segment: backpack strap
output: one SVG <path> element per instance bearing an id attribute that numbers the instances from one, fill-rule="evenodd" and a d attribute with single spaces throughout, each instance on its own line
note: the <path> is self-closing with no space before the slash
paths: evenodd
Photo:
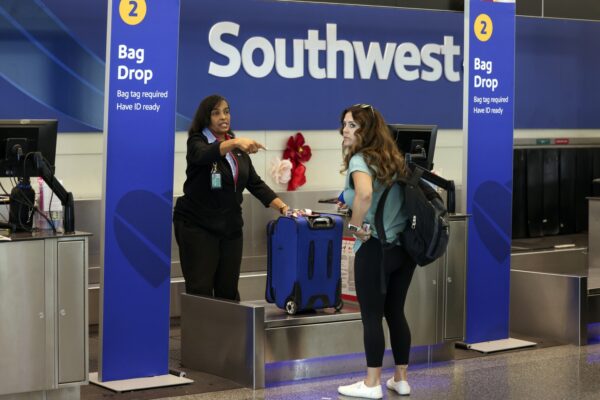
<path id="1" fill-rule="evenodd" d="M 377 205 L 375 216 L 375 226 L 381 245 L 381 254 L 380 277 L 380 289 L 382 294 L 386 294 L 387 290 L 387 284 L 386 286 L 387 279 L 385 271 L 385 257 L 386 251 L 387 239 L 384 227 L 383 218 L 383 213 L 385 202 L 390 191 L 392 186 L 397 183 L 393 183 L 384 190 Z"/>
<path id="2" fill-rule="evenodd" d="M 383 213 L 385 202 L 392 187 L 395 183 L 387 187 L 382 194 L 376 208 L 375 217 L 375 225 L 376 231 L 382 244 L 387 243 L 387 239 L 384 228 L 383 219 Z"/>
<path id="3" fill-rule="evenodd" d="M 398 181 L 394 182 L 384 190 L 378 202 L 375 214 L 375 227 L 381 246 L 380 284 L 381 293 L 385 295 L 387 291 L 387 284 L 388 280 L 386 275 L 385 266 L 385 259 L 387 252 L 386 250 L 391 247 L 387 242 L 387 238 L 384 227 L 383 214 L 386 200 L 392 187 L 397 184 L 406 184 L 406 179 L 399 179 Z"/>
<path id="4" fill-rule="evenodd" d="M 385 258 L 388 248 L 394 247 L 387 242 L 387 238 L 384 227 L 383 214 L 386 200 L 392 187 L 396 184 L 418 186 L 423 173 L 424 172 L 417 167 L 411 174 L 410 178 L 403 177 L 397 178 L 397 180 L 385 189 L 381 196 L 376 208 L 375 217 L 375 226 L 382 248 L 381 250 L 382 254 L 380 269 L 381 279 L 380 285 L 382 294 L 386 294 L 387 290 L 387 278 L 385 268 Z"/>

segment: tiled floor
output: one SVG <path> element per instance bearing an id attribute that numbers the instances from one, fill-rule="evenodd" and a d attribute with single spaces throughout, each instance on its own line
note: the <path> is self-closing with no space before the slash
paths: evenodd
<path id="1" fill-rule="evenodd" d="M 409 399 L 504 400 L 545 400 L 600 399 L 600 344 L 593 344 L 583 347 L 578 347 L 569 345 L 491 355 L 438 364 L 426 368 L 420 367 L 413 368 L 410 373 L 412 393 Z M 337 385 L 350 383 L 363 377 L 359 374 L 349 376 L 316 379 L 297 383 L 292 383 L 257 391 L 242 389 L 169 398 L 169 400 L 234 400 L 257 399 L 282 400 L 295 399 L 348 399 L 336 393 Z M 384 395 L 386 399 L 401 399 L 388 390 Z M 391 371 L 384 375 L 389 376 Z"/>
<path id="2" fill-rule="evenodd" d="M 580 347 L 569 345 L 554 346 L 550 343 L 541 343 L 538 348 L 506 352 L 483 356 L 473 351 L 457 351 L 457 360 L 425 366 L 411 366 L 408 378 L 413 391 L 409 399 L 512 400 L 541 400 L 600 399 L 600 341 L 596 340 L 587 346 Z M 255 391 L 242 388 L 230 381 L 210 375 L 192 371 L 187 371 L 189 377 L 195 380 L 194 384 L 176 387 L 117 394 L 92 385 L 82 388 L 82 400 L 98 400 L 102 399 L 121 400 L 145 399 L 194 400 L 235 400 L 258 399 L 282 400 L 295 399 L 311 399 L 322 400 L 346 398 L 337 394 L 337 386 L 362 379 L 362 374 L 356 374 L 291 382 Z M 175 325 L 171 330 L 171 354 L 170 367 L 179 369 L 179 328 Z M 383 395 L 388 399 L 401 399 L 397 395 L 386 390 Z M 90 354 L 94 355 L 97 339 L 91 337 Z M 391 371 L 386 371 L 384 378 L 391 376 Z"/>

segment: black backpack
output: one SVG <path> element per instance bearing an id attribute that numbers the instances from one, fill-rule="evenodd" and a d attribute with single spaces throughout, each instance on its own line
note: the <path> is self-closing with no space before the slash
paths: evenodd
<path id="1" fill-rule="evenodd" d="M 377 206 L 375 218 L 375 224 L 377 232 L 384 248 L 388 246 L 383 225 L 383 211 L 386 199 L 392 186 L 398 184 L 404 187 L 404 203 L 403 207 L 408 217 L 405 229 L 399 235 L 400 244 L 418 265 L 423 266 L 430 264 L 445 253 L 449 239 L 449 223 L 447 210 L 442 199 L 435 189 L 422 179 L 423 171 L 416 167 L 409 179 L 405 178 L 398 179 L 395 183 L 385 189 Z"/>

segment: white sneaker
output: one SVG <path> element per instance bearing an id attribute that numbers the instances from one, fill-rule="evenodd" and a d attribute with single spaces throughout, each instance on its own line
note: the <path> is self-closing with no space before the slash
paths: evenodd
<path id="1" fill-rule="evenodd" d="M 395 381 L 393 376 L 391 378 L 387 380 L 386 385 L 388 389 L 393 390 L 398 393 L 398 394 L 403 396 L 410 395 L 410 387 L 407 381 Z"/>
<path id="2" fill-rule="evenodd" d="M 368 387 L 362 380 L 351 385 L 341 386 L 338 387 L 338 392 L 343 395 L 353 397 L 358 397 L 372 399 L 379 399 L 383 398 L 383 394 L 381 384 L 373 387 Z"/>

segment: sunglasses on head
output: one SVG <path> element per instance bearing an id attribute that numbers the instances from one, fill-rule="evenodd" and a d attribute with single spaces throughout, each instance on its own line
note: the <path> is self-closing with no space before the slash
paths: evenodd
<path id="1" fill-rule="evenodd" d="M 358 107 L 364 109 L 370 109 L 371 112 L 373 117 L 374 117 L 374 111 L 372 106 L 368 104 L 356 104 L 352 107 Z"/>

